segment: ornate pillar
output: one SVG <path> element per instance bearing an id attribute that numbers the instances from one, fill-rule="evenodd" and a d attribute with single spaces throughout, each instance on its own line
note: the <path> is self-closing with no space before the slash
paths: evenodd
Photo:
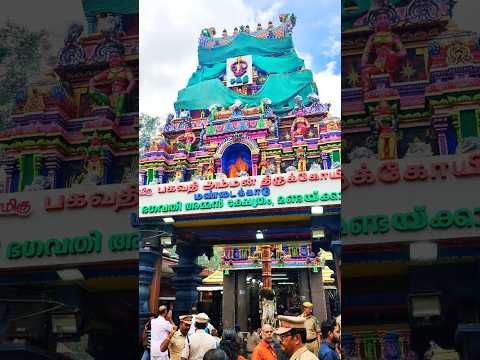
<path id="1" fill-rule="evenodd" d="M 139 172 L 139 185 L 145 185 L 146 178 L 147 174 L 146 176 L 146 171 L 144 169 L 140 169 Z"/>
<path id="2" fill-rule="evenodd" d="M 165 168 L 157 168 L 155 172 L 155 177 L 157 181 L 157 184 L 161 184 L 163 183 L 164 169 Z"/>
<path id="3" fill-rule="evenodd" d="M 263 288 L 267 289 L 271 289 L 272 287 L 272 272 L 271 274 L 272 269 L 271 264 L 272 259 L 271 258 L 271 245 L 262 245 L 261 248 L 261 252 L 262 272 L 262 276 Z"/>
<path id="4" fill-rule="evenodd" d="M 51 186 L 52 189 L 59 187 L 60 187 L 59 176 L 59 171 L 61 168 L 61 162 L 59 158 L 54 156 L 48 158 L 45 162 L 48 174 L 48 176 Z"/>
<path id="5" fill-rule="evenodd" d="M 103 157 L 103 180 L 102 184 L 107 184 L 111 183 L 111 171 L 113 163 L 113 154 L 109 151 L 105 151 L 105 153 Z"/>
<path id="6" fill-rule="evenodd" d="M 308 283 L 307 272 L 311 270 L 307 268 L 308 269 L 300 269 L 298 270 L 299 274 L 298 293 L 301 299 L 302 303 L 307 300 L 310 301 L 310 293 Z"/>
<path id="7" fill-rule="evenodd" d="M 333 254 L 335 265 L 337 288 L 338 296 L 340 304 L 340 310 L 341 308 L 341 293 L 342 295 L 341 288 L 342 290 L 341 283 L 341 254 L 342 244 L 341 240 L 333 240 L 332 239 L 330 248 Z"/>
<path id="8" fill-rule="evenodd" d="M 235 271 L 236 275 L 237 283 L 237 287 L 238 291 L 236 295 L 238 298 L 237 302 L 236 317 L 236 321 L 239 325 L 242 331 L 248 331 L 248 302 L 247 281 L 246 279 L 248 274 L 244 271 Z"/>
<path id="9" fill-rule="evenodd" d="M 275 166 L 276 170 L 275 170 L 277 174 L 280 174 L 281 172 L 281 157 L 277 155 L 275 158 Z"/>
<path id="10" fill-rule="evenodd" d="M 223 287 L 222 310 L 222 321 L 223 329 L 234 329 L 235 323 L 236 312 L 235 299 L 235 287 L 236 279 L 235 272 L 231 271 L 229 275 L 223 275 Z"/>
<path id="11" fill-rule="evenodd" d="M 258 175 L 258 168 L 259 156 L 257 153 L 256 155 L 252 155 L 252 176 L 254 176 Z"/>
<path id="12" fill-rule="evenodd" d="M 362 339 L 358 334 L 354 336 L 355 346 L 355 351 L 354 356 L 360 358 L 361 358 L 362 353 L 361 352 Z"/>
<path id="13" fill-rule="evenodd" d="M 4 170 L 6 175 L 5 184 L 5 193 L 9 193 L 13 191 L 13 175 L 17 165 L 16 159 L 14 159 L 6 162 Z"/>
<path id="14" fill-rule="evenodd" d="M 322 169 L 328 169 L 328 161 L 330 157 L 329 153 L 325 152 L 323 152 L 321 153 L 322 165 Z"/>
<path id="15" fill-rule="evenodd" d="M 216 173 L 223 173 L 224 171 L 222 167 L 221 160 L 220 158 L 216 158 L 214 161 L 215 174 Z"/>
<path id="16" fill-rule="evenodd" d="M 201 283 L 201 279 L 199 275 L 203 268 L 197 264 L 197 257 L 203 253 L 202 249 L 195 248 L 190 244 L 186 244 L 181 246 L 177 247 L 176 251 L 179 256 L 179 261 L 177 265 L 173 265 L 172 269 L 175 273 L 173 280 L 176 293 L 176 299 L 174 307 L 174 319 L 177 319 L 179 315 L 186 314 L 190 314 L 193 306 L 197 304 L 198 300 L 198 292 L 197 288 Z"/>
<path id="17" fill-rule="evenodd" d="M 435 131 L 437 135 L 438 143 L 439 155 L 448 155 L 448 146 L 446 136 L 446 131 L 448 127 L 448 114 L 436 114 L 432 119 L 432 124 Z"/>
<path id="18" fill-rule="evenodd" d="M 327 300 L 325 295 L 325 291 L 323 281 L 322 268 L 320 267 L 318 272 L 315 273 L 310 270 L 307 271 L 307 278 L 309 283 L 309 287 L 311 296 L 311 301 L 314 305 L 313 309 L 315 316 L 319 319 L 320 323 L 328 318 Z"/>
<path id="19" fill-rule="evenodd" d="M 143 330 L 143 327 L 150 311 L 156 312 L 158 309 L 150 309 L 150 300 L 151 294 L 150 287 L 156 271 L 155 265 L 158 259 L 161 255 L 161 249 L 156 248 L 146 243 L 144 239 L 148 237 L 150 233 L 142 231 L 141 233 L 141 237 L 139 253 L 139 323 L 139 328 L 140 334 Z M 161 276 L 161 274 L 157 274 L 157 276 Z"/>

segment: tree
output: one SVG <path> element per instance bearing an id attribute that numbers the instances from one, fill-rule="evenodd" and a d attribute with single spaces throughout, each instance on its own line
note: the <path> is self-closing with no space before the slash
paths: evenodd
<path id="1" fill-rule="evenodd" d="M 14 107 L 14 103 L 17 93 L 27 85 L 29 81 L 38 76 L 42 69 L 42 64 L 47 58 L 51 57 L 49 36 L 46 30 L 32 31 L 24 27 L 11 22 L 8 22 L 0 28 L 0 129 L 5 128 L 8 122 L 9 117 Z"/>
<path id="2" fill-rule="evenodd" d="M 152 136 L 154 136 L 160 123 L 159 117 L 155 117 L 147 114 L 142 113 L 140 116 L 139 144 L 139 148 L 142 149 L 149 146 Z"/>

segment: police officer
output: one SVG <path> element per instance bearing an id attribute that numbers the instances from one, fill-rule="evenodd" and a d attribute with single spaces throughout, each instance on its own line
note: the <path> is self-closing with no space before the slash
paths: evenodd
<path id="1" fill-rule="evenodd" d="M 289 360 L 318 360 L 317 356 L 306 348 L 307 332 L 305 326 L 305 318 L 300 316 L 296 317 L 279 315 L 278 319 L 280 322 L 280 327 L 275 332 L 280 338 L 281 351 L 291 358 Z"/>
<path id="2" fill-rule="evenodd" d="M 317 354 L 319 349 L 320 341 L 320 333 L 321 331 L 318 320 L 313 314 L 313 304 L 307 301 L 303 303 L 303 313 L 300 315 L 305 318 L 305 326 L 307 334 L 306 346 L 313 354 Z"/>

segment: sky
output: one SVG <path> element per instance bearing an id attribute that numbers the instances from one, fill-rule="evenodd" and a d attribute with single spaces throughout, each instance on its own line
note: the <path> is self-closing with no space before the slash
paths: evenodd
<path id="1" fill-rule="evenodd" d="M 278 14 L 294 12 L 298 20 L 293 31 L 294 42 L 298 55 L 305 60 L 307 68 L 312 70 L 319 90 L 320 101 L 332 103 L 331 111 L 332 115 L 340 116 L 340 1 L 336 0 L 211 0 L 160 1 L 155 0 L 140 0 L 140 112 L 164 118 L 168 112 L 172 112 L 178 91 L 185 87 L 189 78 L 198 65 L 197 53 L 198 39 L 201 29 L 214 26 L 218 35 L 225 27 L 230 35 L 234 27 L 248 24 L 254 29 L 259 21 L 265 27 L 270 20 L 279 25 Z"/>
<path id="2" fill-rule="evenodd" d="M 84 33 L 86 33 L 86 21 L 84 17 L 82 4 L 81 0 L 44 0 L 40 1 L 24 0 L 9 1 L 7 6 L 6 2 L 2 3 L 2 8 L 0 12 L 0 26 L 7 21 L 11 21 L 24 26 L 31 30 L 37 31 L 43 29 L 48 30 L 53 51 L 55 55 L 63 45 L 65 36 L 69 25 L 74 22 L 80 23 L 84 25 Z"/>

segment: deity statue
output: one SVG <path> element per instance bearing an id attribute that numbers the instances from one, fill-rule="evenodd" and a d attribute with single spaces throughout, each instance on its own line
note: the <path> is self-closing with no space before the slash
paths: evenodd
<path id="1" fill-rule="evenodd" d="M 265 118 L 272 118 L 275 116 L 273 110 L 271 106 L 272 102 L 270 98 L 265 97 L 265 98 L 262 99 L 260 106 L 260 112 L 263 116 Z"/>
<path id="2" fill-rule="evenodd" d="M 202 168 L 198 167 L 196 167 L 193 172 L 191 176 L 191 180 L 204 180 L 203 172 Z"/>
<path id="3" fill-rule="evenodd" d="M 290 134 L 292 141 L 295 141 L 296 137 L 298 136 L 307 137 L 305 136 L 309 133 L 310 125 L 306 118 L 302 116 L 297 116 L 294 120 L 292 124 Z"/>
<path id="4" fill-rule="evenodd" d="M 228 177 L 231 178 L 245 176 L 245 173 L 248 177 L 248 172 L 249 168 L 247 162 L 240 156 L 238 156 L 236 160 L 230 164 L 230 165 L 228 169 Z"/>
<path id="5" fill-rule="evenodd" d="M 26 102 L 24 108 L 24 112 L 42 112 L 46 110 L 45 104 L 43 99 L 43 95 L 41 91 L 32 85 L 27 86 L 27 91 Z"/>
<path id="6" fill-rule="evenodd" d="M 94 160 L 88 161 L 83 170 L 79 175 L 73 177 L 72 181 L 72 185 L 101 185 L 103 181 L 102 176 L 102 170 L 100 164 L 100 160 L 95 161 Z"/>
<path id="7" fill-rule="evenodd" d="M 94 103 L 98 106 L 110 106 L 114 109 L 116 118 L 118 121 L 123 114 L 125 109 L 125 102 L 126 98 L 130 93 L 135 85 L 135 81 L 132 73 L 129 68 L 125 65 L 123 56 L 118 52 L 111 52 L 108 58 L 109 67 L 110 68 L 93 77 L 89 83 L 89 95 Z M 98 82 L 107 82 L 111 84 L 111 92 L 109 96 L 96 88 Z"/>
<path id="8" fill-rule="evenodd" d="M 295 156 L 297 161 L 297 170 L 300 171 L 306 171 L 307 169 L 307 159 L 305 151 L 301 146 L 300 148 L 298 148 Z"/>
<path id="9" fill-rule="evenodd" d="M 268 167 L 268 163 L 266 158 L 265 153 L 262 153 L 260 163 L 259 162 L 260 175 L 266 175 L 266 172 Z"/>
<path id="10" fill-rule="evenodd" d="M 374 158 L 376 156 L 375 155 L 372 150 L 364 146 L 359 146 L 352 150 L 348 155 L 349 159 L 353 162 L 358 160 L 358 161 L 366 159 Z"/>
<path id="11" fill-rule="evenodd" d="M 331 105 L 330 103 L 321 103 L 318 94 L 314 93 L 310 93 L 307 97 L 309 104 L 305 109 L 305 113 L 310 114 L 324 113 L 328 113 L 329 110 Z"/>
<path id="12" fill-rule="evenodd" d="M 371 12 L 373 17 L 374 32 L 369 38 L 364 49 L 361 60 L 361 64 L 362 70 L 361 74 L 364 88 L 364 91 L 369 91 L 371 87 L 370 77 L 373 75 L 384 74 L 388 74 L 391 82 L 393 81 L 394 75 L 397 70 L 399 62 L 406 56 L 406 51 L 399 37 L 391 32 L 391 26 L 392 18 L 391 8 L 387 7 L 381 7 Z"/>
<path id="13" fill-rule="evenodd" d="M 293 165 L 289 165 L 286 169 L 287 174 L 289 172 L 293 172 L 297 171 L 297 168 Z"/>
<path id="14" fill-rule="evenodd" d="M 432 153 L 430 144 L 421 141 L 421 139 L 417 137 L 413 138 L 413 142 L 409 143 L 409 145 L 406 154 L 405 153 L 405 158 L 415 158 L 428 157 L 432 156 Z"/>
<path id="15" fill-rule="evenodd" d="M 182 168 L 180 167 L 178 167 L 175 172 L 174 178 L 174 182 L 182 182 L 184 179 L 184 173 Z"/>
<path id="16" fill-rule="evenodd" d="M 216 172 L 213 159 L 210 159 L 210 160 L 209 164 L 205 167 L 202 173 L 203 178 L 206 180 L 213 180 L 215 177 L 215 172 Z"/>
<path id="17" fill-rule="evenodd" d="M 267 160 L 262 164 L 261 162 L 260 169 L 260 175 L 272 175 L 276 173 L 275 164 L 273 161 L 274 160 Z"/>
<path id="18" fill-rule="evenodd" d="M 130 166 L 125 166 L 124 169 L 122 177 L 121 183 L 134 184 L 138 183 L 138 166 L 133 160 Z"/>
<path id="19" fill-rule="evenodd" d="M 40 175 L 36 175 L 33 179 L 31 184 L 26 186 L 25 185 L 24 191 L 37 191 L 50 189 L 52 185 L 51 181 L 48 177 Z"/>
<path id="20" fill-rule="evenodd" d="M 244 116 L 242 109 L 242 102 L 238 99 L 236 99 L 232 105 L 228 108 L 231 110 L 231 117 L 234 118 L 240 118 Z"/>
<path id="21" fill-rule="evenodd" d="M 193 144 L 194 144 L 196 140 L 196 136 L 194 132 L 192 130 L 191 126 L 188 126 L 185 130 L 184 134 L 178 136 L 176 140 L 178 150 L 179 149 L 184 149 L 188 151 L 188 152 L 192 151 Z"/>
<path id="22" fill-rule="evenodd" d="M 397 122 L 395 115 L 386 101 L 382 100 L 375 110 L 374 114 L 375 122 L 375 126 L 379 134 L 378 137 L 378 156 L 379 160 L 391 160 L 397 158 L 397 138 L 396 134 Z"/>
<path id="23" fill-rule="evenodd" d="M 171 152 L 171 147 L 165 137 L 162 129 L 160 129 L 156 135 L 151 139 L 151 144 L 149 148 L 149 151 L 160 151 Z"/>
<path id="24" fill-rule="evenodd" d="M 480 150 L 480 138 L 474 136 L 470 136 L 462 139 L 458 144 L 456 149 L 456 153 L 466 153 L 475 151 Z"/>
<path id="25" fill-rule="evenodd" d="M 322 170 L 321 165 L 314 161 L 310 166 L 308 171 L 320 171 Z"/>

